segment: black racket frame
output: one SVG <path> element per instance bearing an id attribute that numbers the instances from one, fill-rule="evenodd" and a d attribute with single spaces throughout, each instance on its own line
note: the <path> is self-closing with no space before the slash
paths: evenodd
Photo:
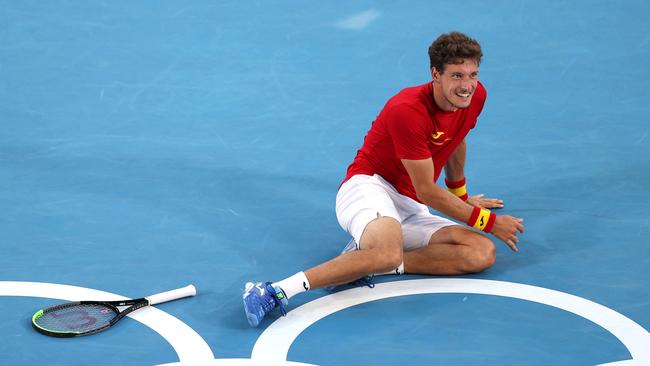
<path id="1" fill-rule="evenodd" d="M 149 300 L 145 298 L 111 301 L 87 301 L 69 302 L 49 307 L 38 311 L 32 319 L 32 326 L 35 330 L 44 335 L 60 338 L 68 338 L 84 336 L 95 334 L 106 330 L 130 313 L 134 311 L 149 305 Z M 54 332 L 40 327 L 36 324 L 36 320 L 45 313 L 76 306 L 79 305 L 100 305 L 108 308 L 115 312 L 116 316 L 107 324 L 98 328 L 83 332 Z M 121 311 L 117 307 L 130 306 Z"/>

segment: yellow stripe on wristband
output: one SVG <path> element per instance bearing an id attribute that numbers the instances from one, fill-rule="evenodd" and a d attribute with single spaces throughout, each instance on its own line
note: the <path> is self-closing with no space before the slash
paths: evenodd
<path id="1" fill-rule="evenodd" d="M 479 215 L 476 221 L 473 226 L 475 228 L 480 230 L 484 230 L 488 223 L 491 212 L 489 210 L 481 208 Z"/>
<path id="2" fill-rule="evenodd" d="M 461 197 L 467 194 L 466 184 L 461 187 L 457 188 L 451 188 L 447 187 L 448 191 L 459 197 Z"/>

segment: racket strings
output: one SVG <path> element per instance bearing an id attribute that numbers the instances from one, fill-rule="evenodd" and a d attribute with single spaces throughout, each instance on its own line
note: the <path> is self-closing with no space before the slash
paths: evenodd
<path id="1" fill-rule="evenodd" d="M 119 314 L 115 309 L 107 305 L 97 304 L 74 304 L 69 306 L 55 307 L 45 310 L 42 315 L 35 320 L 35 325 L 52 332 L 65 332 L 82 333 L 91 331 L 102 328 L 109 325 L 112 320 Z"/>

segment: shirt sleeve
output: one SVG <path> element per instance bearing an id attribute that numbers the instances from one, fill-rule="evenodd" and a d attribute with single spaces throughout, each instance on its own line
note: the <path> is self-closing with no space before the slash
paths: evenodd
<path id="1" fill-rule="evenodd" d="M 420 160 L 430 158 L 431 154 L 428 145 L 428 137 L 430 122 L 427 116 L 413 107 L 405 104 L 392 106 L 387 116 L 387 129 L 393 143 L 395 152 L 398 159 Z"/>

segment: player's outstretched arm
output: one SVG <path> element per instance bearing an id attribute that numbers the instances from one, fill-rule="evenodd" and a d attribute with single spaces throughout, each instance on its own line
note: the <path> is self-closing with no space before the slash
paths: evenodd
<path id="1" fill-rule="evenodd" d="M 418 160 L 401 159 L 401 160 L 407 171 L 420 201 L 440 212 L 462 222 L 467 222 L 473 212 L 473 207 L 461 200 L 451 193 L 435 184 L 434 179 L 434 164 L 431 158 Z"/>
<path id="2" fill-rule="evenodd" d="M 410 177 L 418 198 L 425 204 L 440 212 L 461 222 L 468 223 L 473 220 L 476 221 L 475 213 L 477 209 L 471 205 L 459 199 L 451 193 L 435 184 L 434 179 L 434 165 L 432 159 L 413 160 L 403 159 L 401 160 Z M 517 232 L 523 233 L 524 228 L 522 219 L 507 215 L 495 216 L 492 225 L 482 225 L 481 229 L 491 227 L 488 231 L 508 245 L 514 251 L 518 251 L 516 244 L 518 243 Z"/>
<path id="3" fill-rule="evenodd" d="M 447 185 L 450 182 L 458 182 L 462 181 L 463 191 L 465 191 L 464 186 L 465 179 L 464 168 L 466 157 L 466 142 L 464 139 L 449 157 L 444 167 Z M 487 198 L 482 194 L 467 197 L 466 191 L 465 194 L 466 202 L 472 206 L 490 209 L 496 209 L 504 207 L 502 200 L 497 198 Z"/>

